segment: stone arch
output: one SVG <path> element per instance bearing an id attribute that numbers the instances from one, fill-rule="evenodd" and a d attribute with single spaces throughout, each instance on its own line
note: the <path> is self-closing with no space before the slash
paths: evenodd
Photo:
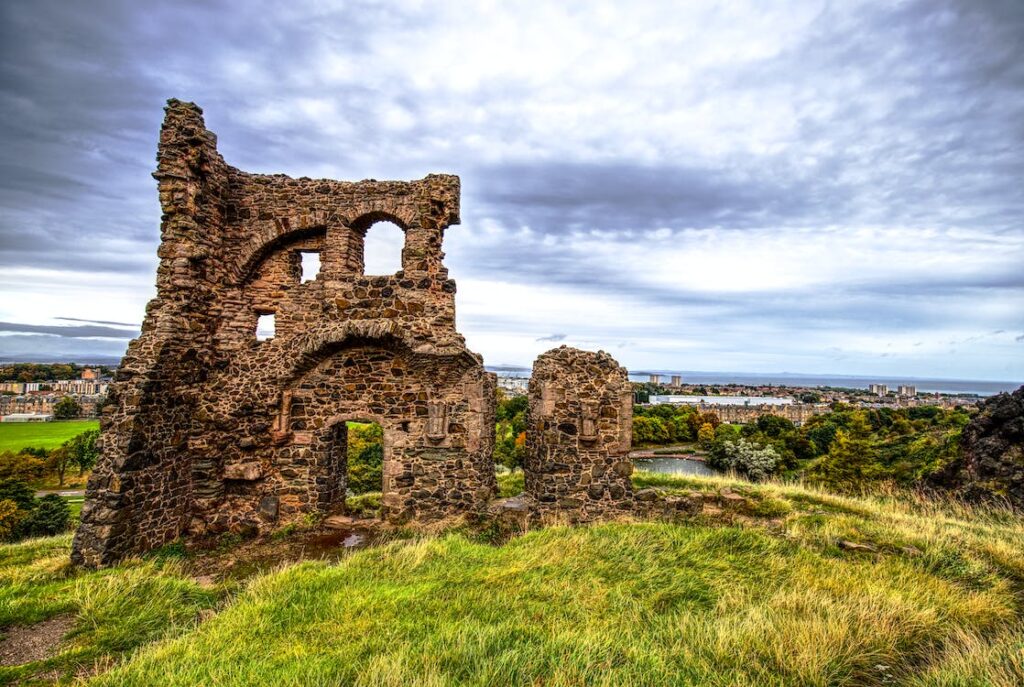
<path id="1" fill-rule="evenodd" d="M 405 270 L 406 246 L 410 224 L 397 214 L 391 212 L 375 210 L 358 216 L 350 225 L 355 244 L 352 266 L 356 268 L 357 275 L 365 276 L 381 276 Z M 388 241 L 387 267 L 383 269 L 367 269 L 367 239 L 370 235 L 370 230 L 382 224 L 397 227 L 401 232 L 400 238 L 396 238 L 397 245 L 391 245 Z M 397 257 L 397 265 L 393 264 Z"/>
<path id="2" fill-rule="evenodd" d="M 324 513 L 343 505 L 347 470 L 338 457 L 337 426 L 352 420 L 369 420 L 379 424 L 385 433 L 381 516 L 398 523 L 416 517 L 434 517 L 456 507 L 468 509 L 489 498 L 493 490 L 493 469 L 489 461 L 493 438 L 493 413 L 484 410 L 474 397 L 485 398 L 493 392 L 473 357 L 429 354 L 412 350 L 398 337 L 382 333 L 374 338 L 350 336 L 334 342 L 321 341 L 319 346 L 307 345 L 284 382 L 280 415 L 275 424 L 281 447 L 275 463 L 286 478 L 282 486 L 284 493 L 299 495 L 302 502 Z"/>
<path id="3" fill-rule="evenodd" d="M 321 235 L 326 236 L 328 227 L 335 225 L 342 221 L 336 213 L 323 211 L 311 211 L 311 212 L 252 223 L 250 230 L 250 237 L 239 249 L 237 256 L 229 270 L 229 279 L 236 284 L 242 284 L 267 256 L 282 245 L 310 236 Z"/>

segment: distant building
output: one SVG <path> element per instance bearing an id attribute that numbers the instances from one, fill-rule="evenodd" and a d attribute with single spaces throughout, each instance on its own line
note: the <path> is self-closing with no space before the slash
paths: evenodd
<path id="1" fill-rule="evenodd" d="M 48 422 L 53 420 L 53 414 L 22 413 L 16 413 L 0 417 L 0 422 L 7 423 L 43 422 Z"/>
<path id="2" fill-rule="evenodd" d="M 898 388 L 898 395 L 902 397 L 916 397 L 917 393 L 916 386 L 908 385 L 900 385 Z"/>
<path id="3" fill-rule="evenodd" d="M 651 395 L 649 403 L 657 404 L 696 405 L 694 406 L 707 405 L 752 406 L 770 405 L 779 406 L 794 404 L 793 398 L 783 397 L 737 396 L 712 396 L 690 395 Z"/>
<path id="4" fill-rule="evenodd" d="M 660 382 L 660 375 L 658 374 L 650 374 L 649 377 L 649 382 L 652 384 L 659 384 Z"/>
<path id="5" fill-rule="evenodd" d="M 671 378 L 671 386 L 678 387 L 682 385 L 682 375 L 673 375 Z"/>
<path id="6" fill-rule="evenodd" d="M 884 396 L 888 394 L 889 390 L 888 386 L 885 384 L 869 384 L 868 389 L 869 393 L 875 394 L 879 396 Z"/>
<path id="7" fill-rule="evenodd" d="M 2 382 L 0 385 L 0 392 L 6 392 L 18 394 L 24 393 L 25 389 L 25 384 L 21 382 Z"/>
<path id="8" fill-rule="evenodd" d="M 527 393 L 529 379 L 524 377 L 502 376 L 498 376 L 498 387 L 506 391 L 516 394 Z"/>
<path id="9" fill-rule="evenodd" d="M 81 380 L 97 380 L 100 376 L 98 371 L 90 368 L 85 368 L 81 374 Z"/>

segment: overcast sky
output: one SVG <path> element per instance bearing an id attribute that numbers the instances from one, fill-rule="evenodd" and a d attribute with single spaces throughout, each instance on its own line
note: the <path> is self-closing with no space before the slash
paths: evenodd
<path id="1" fill-rule="evenodd" d="M 343 179 L 417 178 L 434 171 L 461 175 L 463 222 L 446 235 L 447 264 L 458 285 L 458 327 L 488 364 L 530 364 L 538 353 L 560 343 L 608 350 L 629 368 L 864 374 L 1024 380 L 1024 1 L 744 2 L 449 3 L 305 2 L 85 2 L 8 0 L 0 5 L 0 356 L 122 354 L 152 296 L 160 214 L 152 171 L 164 101 L 171 96 L 201 104 L 227 162 L 248 171 Z"/>

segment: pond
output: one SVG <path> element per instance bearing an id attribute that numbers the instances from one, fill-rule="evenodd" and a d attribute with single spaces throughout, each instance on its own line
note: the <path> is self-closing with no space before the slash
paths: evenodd
<path id="1" fill-rule="evenodd" d="M 685 458 L 665 457 L 635 458 L 634 463 L 635 469 L 662 474 L 712 476 L 719 473 L 709 467 L 702 461 Z"/>

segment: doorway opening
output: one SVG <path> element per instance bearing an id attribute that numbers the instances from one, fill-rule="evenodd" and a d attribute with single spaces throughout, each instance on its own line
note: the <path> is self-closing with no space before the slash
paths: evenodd
<path id="1" fill-rule="evenodd" d="M 336 424 L 332 459 L 338 474 L 339 492 L 337 501 L 343 503 L 345 514 L 360 518 L 377 518 L 380 514 L 383 483 L 384 446 L 383 429 L 380 424 L 370 421 L 347 421 Z"/>

